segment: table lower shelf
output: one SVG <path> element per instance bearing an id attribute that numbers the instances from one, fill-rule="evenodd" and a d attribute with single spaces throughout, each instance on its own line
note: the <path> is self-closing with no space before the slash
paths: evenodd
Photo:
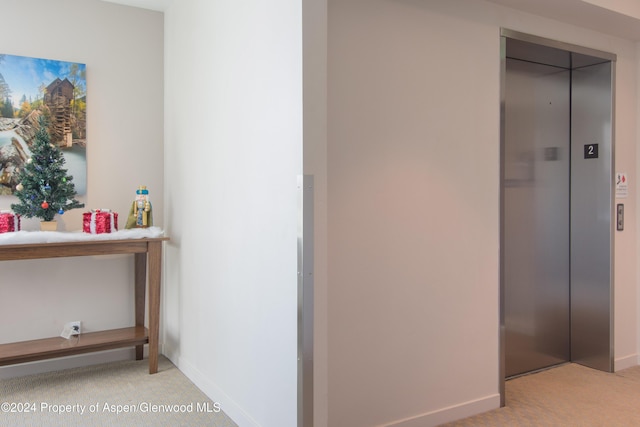
<path id="1" fill-rule="evenodd" d="M 148 343 L 148 329 L 142 326 L 138 326 L 81 334 L 68 340 L 61 337 L 48 338 L 28 341 L 0 344 L 0 366 L 3 366 L 34 361 L 73 355 L 141 345 Z"/>

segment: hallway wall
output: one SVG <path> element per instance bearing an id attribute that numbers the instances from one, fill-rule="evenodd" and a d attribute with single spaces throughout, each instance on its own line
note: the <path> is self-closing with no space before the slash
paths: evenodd
<path id="1" fill-rule="evenodd" d="M 300 0 L 252 1 L 218 0 L 182 0 L 174 2 L 165 12 L 166 102 L 165 106 L 167 231 L 171 238 L 166 248 L 164 310 L 164 352 L 186 375 L 241 426 L 295 426 L 297 411 L 297 178 L 302 172 L 302 16 Z"/>
<path id="2" fill-rule="evenodd" d="M 382 426 L 407 427 L 431 425 L 498 407 L 499 213 L 499 29 L 503 27 L 618 54 L 616 112 L 616 170 L 635 173 L 637 61 L 635 43 L 477 0 L 430 2 L 414 0 L 329 0 L 328 22 L 328 342 L 329 426 Z M 636 245 L 635 223 L 615 237 L 615 350 L 617 367 L 637 362 Z M 626 218 L 635 218 L 635 181 L 631 182 Z"/>

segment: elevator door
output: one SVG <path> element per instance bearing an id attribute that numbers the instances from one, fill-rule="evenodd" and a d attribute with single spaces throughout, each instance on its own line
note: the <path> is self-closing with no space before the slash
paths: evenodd
<path id="1" fill-rule="evenodd" d="M 503 30 L 503 91 L 501 175 L 502 188 L 501 249 L 501 328 L 503 377 L 510 377 L 570 361 L 605 371 L 613 371 L 612 245 L 613 83 L 615 55 Z"/>
<path id="2" fill-rule="evenodd" d="M 563 68 L 506 58 L 504 177 L 504 258 L 506 346 L 505 368 L 507 377 L 570 361 L 570 261 L 569 256 L 570 226 L 570 71 Z"/>

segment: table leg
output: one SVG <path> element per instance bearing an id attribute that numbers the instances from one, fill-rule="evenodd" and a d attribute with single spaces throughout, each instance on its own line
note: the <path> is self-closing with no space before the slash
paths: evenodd
<path id="1" fill-rule="evenodd" d="M 145 297 L 146 287 L 147 265 L 147 253 L 135 253 L 135 327 L 144 327 L 145 323 Z M 143 360 L 144 345 L 140 345 L 136 347 L 136 360 Z"/>
<path id="2" fill-rule="evenodd" d="M 162 242 L 149 242 L 148 247 L 148 256 L 149 304 L 149 373 L 153 374 L 157 372 L 158 368 L 159 322 L 160 318 L 161 271 L 162 259 Z"/>

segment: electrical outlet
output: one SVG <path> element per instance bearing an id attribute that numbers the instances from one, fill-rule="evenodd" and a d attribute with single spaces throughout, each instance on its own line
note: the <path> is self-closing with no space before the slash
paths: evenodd
<path id="1" fill-rule="evenodd" d="M 61 337 L 68 339 L 72 336 L 76 336 L 80 334 L 81 334 L 81 321 L 73 321 L 65 324 L 64 328 L 61 334 Z"/>
<path id="2" fill-rule="evenodd" d="M 72 333 L 72 335 L 79 335 L 81 332 L 81 321 L 73 321 L 68 323 L 69 327 L 70 326 Z"/>

